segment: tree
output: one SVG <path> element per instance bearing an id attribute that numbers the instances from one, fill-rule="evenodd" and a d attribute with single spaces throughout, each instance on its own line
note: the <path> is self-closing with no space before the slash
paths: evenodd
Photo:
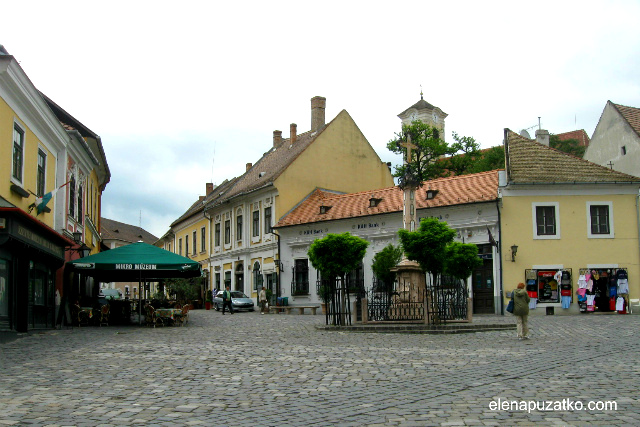
<path id="1" fill-rule="evenodd" d="M 476 173 L 490 171 L 498 169 L 504 169 L 505 165 L 504 146 L 497 146 L 484 150 L 482 150 L 479 155 L 469 169 L 467 173 Z"/>
<path id="2" fill-rule="evenodd" d="M 423 271 L 431 273 L 435 275 L 443 272 L 445 263 L 446 256 L 445 247 L 453 242 L 456 232 L 447 226 L 447 224 L 434 218 L 423 218 L 420 223 L 419 229 L 413 232 L 402 229 L 398 231 L 399 236 L 405 253 L 408 259 L 414 260 L 419 263 Z"/>
<path id="3" fill-rule="evenodd" d="M 323 276 L 331 278 L 342 277 L 356 268 L 365 256 L 369 242 L 361 238 L 347 232 L 340 234 L 329 234 L 324 238 L 315 240 L 311 245 L 308 254 L 310 260 L 314 268 L 322 272 Z"/>
<path id="4" fill-rule="evenodd" d="M 326 323 L 331 317 L 333 325 L 342 325 L 350 323 L 348 297 L 346 286 L 340 288 L 336 287 L 336 278 L 340 278 L 343 284 L 345 283 L 345 275 L 356 268 L 364 258 L 369 242 L 347 232 L 340 234 L 329 234 L 324 238 L 316 240 L 311 244 L 308 255 L 313 267 L 322 272 L 323 278 L 328 278 L 329 282 L 323 283 L 319 291 L 321 297 L 327 305 L 327 314 Z"/>
<path id="5" fill-rule="evenodd" d="M 173 295 L 177 301 L 190 301 L 198 299 L 200 295 L 201 284 L 204 279 L 199 277 L 190 279 L 178 278 L 167 279 L 166 284 L 166 288 L 169 295 Z"/>
<path id="6" fill-rule="evenodd" d="M 470 244 L 465 244 L 458 242 L 454 242 L 446 247 L 446 260 L 443 273 L 458 279 L 464 280 L 470 276 L 473 272 L 473 270 L 480 266 L 482 262 L 478 255 L 478 249 L 476 245 Z"/>
<path id="7" fill-rule="evenodd" d="M 395 167 L 394 177 L 398 178 L 398 184 L 401 189 L 407 186 L 421 186 L 424 181 L 435 178 L 441 177 L 445 173 L 444 164 L 437 162 L 438 159 L 450 153 L 449 147 L 445 141 L 440 138 L 438 129 L 420 121 L 415 121 L 408 125 L 403 125 L 400 133 L 396 133 L 394 139 L 388 142 L 387 147 L 392 153 L 401 154 L 406 157 L 406 147 L 402 146 L 410 135 L 411 141 L 417 148 L 412 150 L 412 157 L 407 164 L 403 164 Z"/>
<path id="8" fill-rule="evenodd" d="M 403 145 L 410 135 L 412 144 L 416 146 L 408 163 L 396 167 L 393 176 L 397 178 L 399 187 L 403 189 L 408 186 L 414 186 L 419 187 L 425 181 L 453 174 L 455 175 L 463 173 L 472 165 L 479 152 L 479 147 L 474 138 L 461 136 L 454 132 L 453 135 L 454 143 L 450 145 L 440 138 L 440 130 L 419 120 L 413 122 L 409 125 L 403 125 L 401 132 L 395 134 L 395 138 L 388 142 L 387 147 L 392 152 L 406 156 L 407 147 Z"/>
<path id="9" fill-rule="evenodd" d="M 379 281 L 378 288 L 385 291 L 391 291 L 393 288 L 393 284 L 395 279 L 396 273 L 390 270 L 393 268 L 401 261 L 403 252 L 402 253 L 402 248 L 393 246 L 394 245 L 390 244 L 384 248 L 373 257 L 372 270 Z"/>
<path id="10" fill-rule="evenodd" d="M 452 136 L 455 142 L 451 146 L 451 151 L 455 153 L 449 157 L 442 159 L 448 174 L 454 176 L 468 174 L 480 157 L 481 153 L 478 144 L 473 137 L 460 136 L 455 132 L 453 132 Z"/>
<path id="11" fill-rule="evenodd" d="M 408 258 L 419 263 L 424 271 L 434 276 L 438 276 L 444 273 L 460 279 L 466 279 L 481 262 L 477 255 L 477 246 L 470 244 L 459 243 L 452 241 L 457 233 L 445 223 L 433 218 L 424 218 L 420 223 L 419 230 L 412 232 L 402 229 L 398 232 L 405 253 Z"/>
<path id="12" fill-rule="evenodd" d="M 580 142 L 576 139 L 568 139 L 563 141 L 559 139 L 558 135 L 550 135 L 550 147 L 572 155 L 576 157 L 583 158 L 585 151 L 586 147 L 580 145 Z"/>

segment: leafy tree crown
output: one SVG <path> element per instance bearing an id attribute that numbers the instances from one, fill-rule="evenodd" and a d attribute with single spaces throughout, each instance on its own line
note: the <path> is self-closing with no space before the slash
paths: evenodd
<path id="1" fill-rule="evenodd" d="M 340 234 L 329 234 L 324 238 L 315 240 L 311 245 L 309 250 L 308 255 L 313 267 L 329 277 L 341 276 L 355 269 L 365 256 L 369 242 L 361 238 L 347 232 Z"/>

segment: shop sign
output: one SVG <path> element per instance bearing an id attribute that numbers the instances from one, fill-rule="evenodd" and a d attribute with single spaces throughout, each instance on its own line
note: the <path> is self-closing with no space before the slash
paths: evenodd
<path id="1" fill-rule="evenodd" d="M 64 251 L 63 247 L 55 244 L 29 229 L 17 223 L 16 235 L 24 241 L 47 252 L 60 258 L 64 258 Z"/>
<path id="2" fill-rule="evenodd" d="M 311 230 L 304 230 L 300 231 L 300 235 L 314 235 L 321 234 L 329 230 L 327 229 L 317 229 L 313 230 L 309 229 Z"/>
<path id="3" fill-rule="evenodd" d="M 364 224 L 359 224 L 357 225 L 357 229 L 375 228 L 379 227 L 378 223 L 366 223 Z"/>

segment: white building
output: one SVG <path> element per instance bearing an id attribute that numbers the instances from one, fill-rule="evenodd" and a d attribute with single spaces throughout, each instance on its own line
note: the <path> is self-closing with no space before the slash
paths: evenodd
<path id="1" fill-rule="evenodd" d="M 389 244 L 399 245 L 398 231 L 402 226 L 402 192 L 397 186 L 383 189 L 350 194 L 338 194 L 318 189 L 312 193 L 274 226 L 280 236 L 280 251 L 282 263 L 282 272 L 280 276 L 281 295 L 289 298 L 289 305 L 317 304 L 321 302 L 316 289 L 319 273 L 311 265 L 308 258 L 308 251 L 313 241 L 328 234 L 348 232 L 371 242 L 361 266 L 351 273 L 351 278 L 369 289 L 374 285 L 374 277 L 371 268 L 373 257 Z M 501 289 L 500 282 L 500 259 L 492 242 L 500 238 L 498 206 L 498 171 L 436 179 L 425 183 L 415 193 L 418 218 L 435 217 L 445 222 L 458 233 L 456 241 L 476 244 L 484 261 L 468 280 L 469 292 L 473 299 L 473 313 L 499 313 Z"/>

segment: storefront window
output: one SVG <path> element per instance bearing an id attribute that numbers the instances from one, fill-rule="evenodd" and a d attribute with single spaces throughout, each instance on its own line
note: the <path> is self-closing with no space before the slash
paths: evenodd
<path id="1" fill-rule="evenodd" d="M 558 270 L 537 270 L 537 279 L 538 301 L 540 303 L 556 303 L 560 302 L 560 296 L 558 282 L 554 277 Z"/>

